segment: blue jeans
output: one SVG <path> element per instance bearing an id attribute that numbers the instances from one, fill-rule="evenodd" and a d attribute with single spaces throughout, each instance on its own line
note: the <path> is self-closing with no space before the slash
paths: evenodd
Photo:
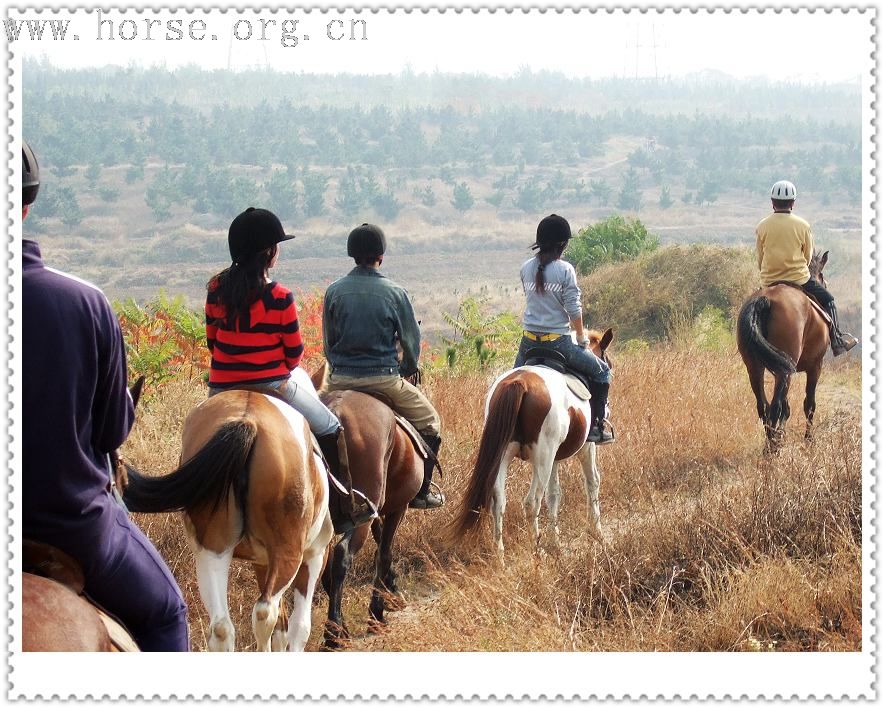
<path id="1" fill-rule="evenodd" d="M 588 349 L 583 349 L 573 341 L 569 335 L 563 335 L 557 339 L 549 342 L 536 342 L 523 336 L 520 345 L 514 367 L 524 366 L 527 350 L 534 348 L 548 349 L 558 352 L 564 356 L 568 367 L 585 375 L 593 382 L 605 384 L 610 384 L 612 377 L 612 373 L 609 366 L 601 359 Z"/>
<path id="2" fill-rule="evenodd" d="M 312 387 L 308 376 L 305 380 L 297 381 L 294 376 L 281 380 L 256 384 L 248 384 L 250 388 L 262 389 L 278 393 L 306 419 L 312 433 L 318 437 L 335 433 L 341 428 L 340 420 L 317 398 L 314 390 L 307 390 L 308 385 Z M 209 397 L 232 389 L 209 386 Z"/>

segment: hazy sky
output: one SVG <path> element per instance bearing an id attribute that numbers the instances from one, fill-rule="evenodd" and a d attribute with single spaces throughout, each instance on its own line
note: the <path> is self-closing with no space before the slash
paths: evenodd
<path id="1" fill-rule="evenodd" d="M 679 76 L 703 70 L 720 71 L 738 77 L 765 76 L 776 79 L 839 81 L 855 79 L 871 68 L 872 11 L 810 11 L 689 12 L 579 12 L 470 12 L 342 12 L 180 12 L 102 13 L 102 39 L 98 41 L 98 13 L 20 14 L 11 17 L 35 19 L 70 19 L 66 40 L 50 40 L 48 29 L 42 40 L 30 40 L 26 29 L 9 45 L 23 56 L 46 56 L 51 62 L 65 66 L 147 63 L 173 67 L 190 63 L 212 68 L 267 66 L 280 70 L 319 72 L 398 73 L 408 65 L 414 72 L 473 72 L 510 76 L 524 67 L 561 71 L 571 76 Z M 287 20 L 289 31 L 286 47 L 282 42 L 282 23 Z"/>

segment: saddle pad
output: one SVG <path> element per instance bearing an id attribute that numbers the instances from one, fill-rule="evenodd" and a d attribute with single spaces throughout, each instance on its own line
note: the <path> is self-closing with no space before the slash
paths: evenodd
<path id="1" fill-rule="evenodd" d="M 831 319 L 829 315 L 822 307 L 817 301 L 812 298 L 808 298 L 811 304 L 815 309 L 823 318 L 827 325 L 831 325 Z"/>
<path id="2" fill-rule="evenodd" d="M 115 649 L 120 652 L 140 652 L 139 648 L 126 629 L 119 623 L 93 604 L 93 605 L 106 628 L 111 642 Z"/>
<path id="3" fill-rule="evenodd" d="M 440 463 L 438 459 L 427 446 L 426 442 L 413 426 L 408 420 L 394 413 L 394 417 L 398 426 L 404 430 L 409 437 L 415 449 L 424 460 L 432 458 L 436 467 L 441 475 L 443 471 Z"/>
<path id="4" fill-rule="evenodd" d="M 568 386 L 572 393 L 580 399 L 585 401 L 590 400 L 591 396 L 589 391 L 585 384 L 576 377 L 570 374 L 564 374 L 564 377 Z"/>

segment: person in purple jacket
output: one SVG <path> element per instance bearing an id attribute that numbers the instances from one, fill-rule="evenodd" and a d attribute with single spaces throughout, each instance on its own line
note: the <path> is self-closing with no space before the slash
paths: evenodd
<path id="1" fill-rule="evenodd" d="M 105 295 L 96 286 L 45 266 L 37 242 L 25 239 L 22 245 L 22 501 L 23 537 L 60 548 L 80 563 L 85 577 L 85 593 L 125 625 L 142 651 L 188 651 L 189 644 L 186 606 L 176 581 L 158 552 L 111 495 L 109 454 L 123 444 L 134 422 L 134 405 L 127 388 L 127 371 L 124 345 L 120 325 Z M 22 215 L 24 219 L 39 190 L 39 168 L 31 148 L 23 141 Z"/>

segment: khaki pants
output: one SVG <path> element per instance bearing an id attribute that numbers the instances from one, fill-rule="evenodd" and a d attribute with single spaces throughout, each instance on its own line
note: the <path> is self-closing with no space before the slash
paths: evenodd
<path id="1" fill-rule="evenodd" d="M 365 377 L 357 377 L 333 374 L 327 376 L 327 391 L 353 390 L 383 394 L 391 400 L 395 411 L 410 422 L 419 433 L 430 435 L 441 435 L 441 422 L 438 414 L 429 401 L 420 390 L 397 375 L 388 375 Z"/>

